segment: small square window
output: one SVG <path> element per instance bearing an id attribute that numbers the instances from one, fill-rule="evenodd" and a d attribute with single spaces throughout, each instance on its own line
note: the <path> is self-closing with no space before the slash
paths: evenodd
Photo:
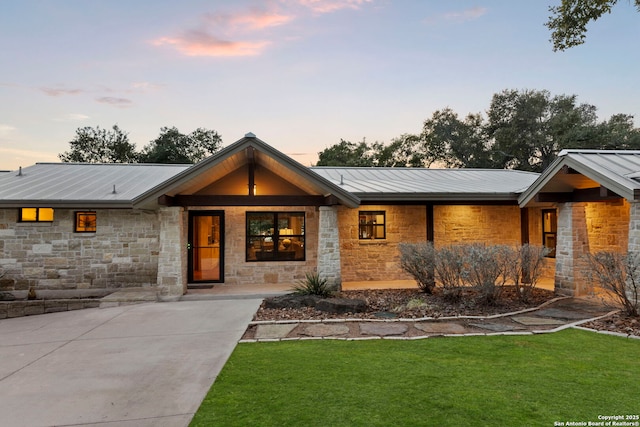
<path id="1" fill-rule="evenodd" d="M 359 226 L 358 230 L 359 234 L 359 239 L 363 240 L 380 239 L 386 239 L 386 216 L 384 211 L 359 211 Z"/>
<path id="2" fill-rule="evenodd" d="M 54 219 L 54 212 L 53 208 L 20 208 L 20 222 L 52 222 Z"/>
<path id="3" fill-rule="evenodd" d="M 97 216 L 96 212 L 75 212 L 75 232 L 96 232 Z"/>

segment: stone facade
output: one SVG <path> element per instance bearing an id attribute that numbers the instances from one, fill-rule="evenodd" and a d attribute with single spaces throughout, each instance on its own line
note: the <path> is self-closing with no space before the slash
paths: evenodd
<path id="1" fill-rule="evenodd" d="M 187 291 L 187 284 L 186 235 L 186 216 L 183 208 L 179 207 L 168 207 L 159 209 L 160 229 L 160 246 L 157 279 L 158 291 L 159 298 L 164 299 L 173 299 L 182 295 Z"/>
<path id="2" fill-rule="evenodd" d="M 17 209 L 0 209 L 0 268 L 4 273 L 0 290 L 11 291 L 24 291 L 29 289 L 65 291 L 70 294 L 80 290 L 154 286 L 157 281 L 160 229 L 157 214 L 153 212 L 107 209 L 97 209 L 97 231 L 93 233 L 74 233 L 74 209 L 55 209 L 54 221 L 49 223 L 19 223 Z"/>
<path id="3" fill-rule="evenodd" d="M 328 207 L 323 206 L 319 208 L 318 251 L 318 271 L 319 275 L 327 280 L 327 284 L 332 289 L 340 289 L 342 280 L 341 273 L 341 257 L 339 235 L 339 227 L 337 210 L 336 206 Z"/>
<path id="4" fill-rule="evenodd" d="M 519 206 L 485 205 L 435 205 L 434 210 L 434 246 L 439 247 L 454 243 L 472 243 L 476 242 L 492 244 L 521 245 L 520 212 Z"/>
<path id="5" fill-rule="evenodd" d="M 367 205 L 357 209 L 350 209 L 343 206 L 338 207 L 338 216 L 342 278 L 343 281 L 373 281 L 396 280 L 410 280 L 413 278 L 400 268 L 400 255 L 397 247 L 400 242 L 426 242 L 426 206 L 378 205 Z M 358 235 L 360 211 L 385 211 L 386 217 L 386 240 L 361 240 Z"/>
<path id="6" fill-rule="evenodd" d="M 629 237 L 629 223 L 630 205 L 624 198 L 616 201 L 585 203 L 585 210 L 587 234 L 589 246 L 589 252 L 594 253 L 600 251 L 607 251 L 624 252 L 627 250 Z"/>
<path id="7" fill-rule="evenodd" d="M 556 251 L 555 288 L 557 292 L 568 295 L 580 295 L 585 294 L 588 288 L 584 279 L 583 273 L 586 267 L 586 260 L 585 256 L 589 251 L 585 203 L 559 203 L 557 209 L 557 223 L 558 229 Z"/>
<path id="8" fill-rule="evenodd" d="M 229 285 L 283 283 L 294 283 L 305 278 L 306 273 L 317 271 L 318 253 L 318 236 L 319 216 L 316 207 L 269 207 L 249 208 L 243 207 L 216 207 L 212 210 L 224 211 L 225 221 L 224 284 Z M 247 262 L 246 257 L 246 211 L 305 212 L 305 261 L 287 261 Z M 204 210 L 208 208 L 198 208 Z"/>

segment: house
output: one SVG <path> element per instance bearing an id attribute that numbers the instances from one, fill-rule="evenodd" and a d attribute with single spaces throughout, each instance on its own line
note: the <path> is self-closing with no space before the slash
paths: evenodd
<path id="1" fill-rule="evenodd" d="M 249 133 L 243 138 L 195 165 L 95 164 L 43 163 L 0 175 L 0 290 L 18 293 L 33 288 L 42 295 L 52 291 L 74 295 L 89 291 L 108 292 L 115 288 L 154 287 L 162 300 L 178 298 L 190 288 L 261 283 L 293 283 L 315 270 L 336 287 L 351 281 L 380 281 L 412 279 L 400 268 L 397 243 L 433 241 L 435 245 L 474 241 L 515 245 L 524 243 L 545 244 L 555 251 L 555 258 L 549 258 L 549 274 L 555 274 L 556 289 L 572 294 L 586 291 L 577 274 L 581 255 L 595 248 L 624 249 L 639 246 L 640 210 L 636 213 L 635 200 L 640 194 L 634 173 L 640 175 L 640 152 L 606 152 L 564 151 L 544 174 L 507 170 L 305 167 Z"/>

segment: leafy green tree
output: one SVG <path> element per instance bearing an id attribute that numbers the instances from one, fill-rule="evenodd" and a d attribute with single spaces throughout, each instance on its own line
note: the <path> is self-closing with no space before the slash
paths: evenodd
<path id="1" fill-rule="evenodd" d="M 549 19 L 545 25 L 552 31 L 551 38 L 554 51 L 563 51 L 567 49 L 584 43 L 586 38 L 587 24 L 600 18 L 606 13 L 610 13 L 612 8 L 619 0 L 561 0 L 561 5 L 549 7 L 549 11 L 553 14 Z M 640 0 L 635 0 L 635 4 L 640 12 Z"/>
<path id="2" fill-rule="evenodd" d="M 139 161 L 143 163 L 163 163 L 184 164 L 195 163 L 214 153 L 220 149 L 222 141 L 220 136 L 216 131 L 199 128 L 187 135 L 180 133 L 176 127 L 163 127 L 158 137 L 149 144 L 144 147 L 139 157 Z"/>
<path id="3" fill-rule="evenodd" d="M 137 161 L 137 154 L 135 150 L 135 145 L 129 142 L 128 134 L 124 132 L 115 124 L 111 130 L 101 129 L 98 125 L 96 128 L 88 127 L 84 127 L 76 129 L 76 134 L 73 140 L 69 142 L 71 149 L 58 155 L 62 162 L 99 163 L 125 163 Z"/>
<path id="4" fill-rule="evenodd" d="M 375 159 L 371 152 L 372 148 L 364 140 L 356 144 L 346 140 L 341 139 L 339 143 L 325 149 L 318 153 L 319 159 L 316 166 L 375 166 Z"/>
<path id="5" fill-rule="evenodd" d="M 585 104 L 576 106 L 576 96 L 561 95 L 552 97 L 548 91 L 529 91 L 506 90 L 494 95 L 488 113 L 488 121 L 486 129 L 491 145 L 491 155 L 496 167 L 511 168 L 540 172 L 551 163 L 562 148 L 576 148 L 577 135 L 586 128 L 591 129 L 595 126 L 595 107 Z"/>
<path id="6" fill-rule="evenodd" d="M 488 147 L 482 116 L 478 114 L 469 114 L 464 120 L 460 120 L 455 112 L 449 108 L 433 112 L 433 116 L 424 122 L 421 138 L 423 142 L 423 148 L 426 165 L 441 164 L 446 167 L 488 168 L 493 166 Z"/>
<path id="7" fill-rule="evenodd" d="M 372 148 L 375 166 L 382 167 L 422 167 L 425 162 L 425 158 L 421 146 L 420 136 L 411 134 L 404 134 L 399 137 L 393 139 L 390 144 L 386 145 L 383 143 L 377 142 L 373 144 Z"/>

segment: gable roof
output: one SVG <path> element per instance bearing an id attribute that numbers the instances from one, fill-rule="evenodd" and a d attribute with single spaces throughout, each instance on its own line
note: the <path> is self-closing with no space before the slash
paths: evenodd
<path id="1" fill-rule="evenodd" d="M 630 201 L 640 199 L 640 151 L 634 150 L 595 150 L 567 149 L 560 152 L 557 158 L 519 198 L 519 205 L 523 207 L 532 202 L 537 194 L 542 192 L 557 193 L 565 193 L 588 188 L 603 187 Z M 579 173 L 562 173 L 571 170 Z"/>
<path id="2" fill-rule="evenodd" d="M 27 207 L 32 205 L 58 207 L 83 207 L 88 208 L 96 207 L 133 208 L 132 199 L 192 166 L 190 165 L 124 164 L 53 163 L 38 163 L 14 172 L 0 174 L 0 206 L 9 207 Z"/>
<path id="3" fill-rule="evenodd" d="M 356 195 L 363 201 L 452 201 L 462 202 L 467 201 L 516 201 L 519 195 L 539 177 L 538 173 L 499 169 L 449 169 L 346 167 L 312 167 L 311 170 Z"/>
<path id="4" fill-rule="evenodd" d="M 333 195 L 343 204 L 350 207 L 357 207 L 360 203 L 360 198 L 321 176 L 272 147 L 249 132 L 241 139 L 202 161 L 150 189 L 133 200 L 135 206 L 145 206 L 156 202 L 157 198 L 162 195 L 172 196 L 181 193 L 194 192 L 247 164 L 252 156 L 256 164 L 261 165 L 310 194 Z"/>

